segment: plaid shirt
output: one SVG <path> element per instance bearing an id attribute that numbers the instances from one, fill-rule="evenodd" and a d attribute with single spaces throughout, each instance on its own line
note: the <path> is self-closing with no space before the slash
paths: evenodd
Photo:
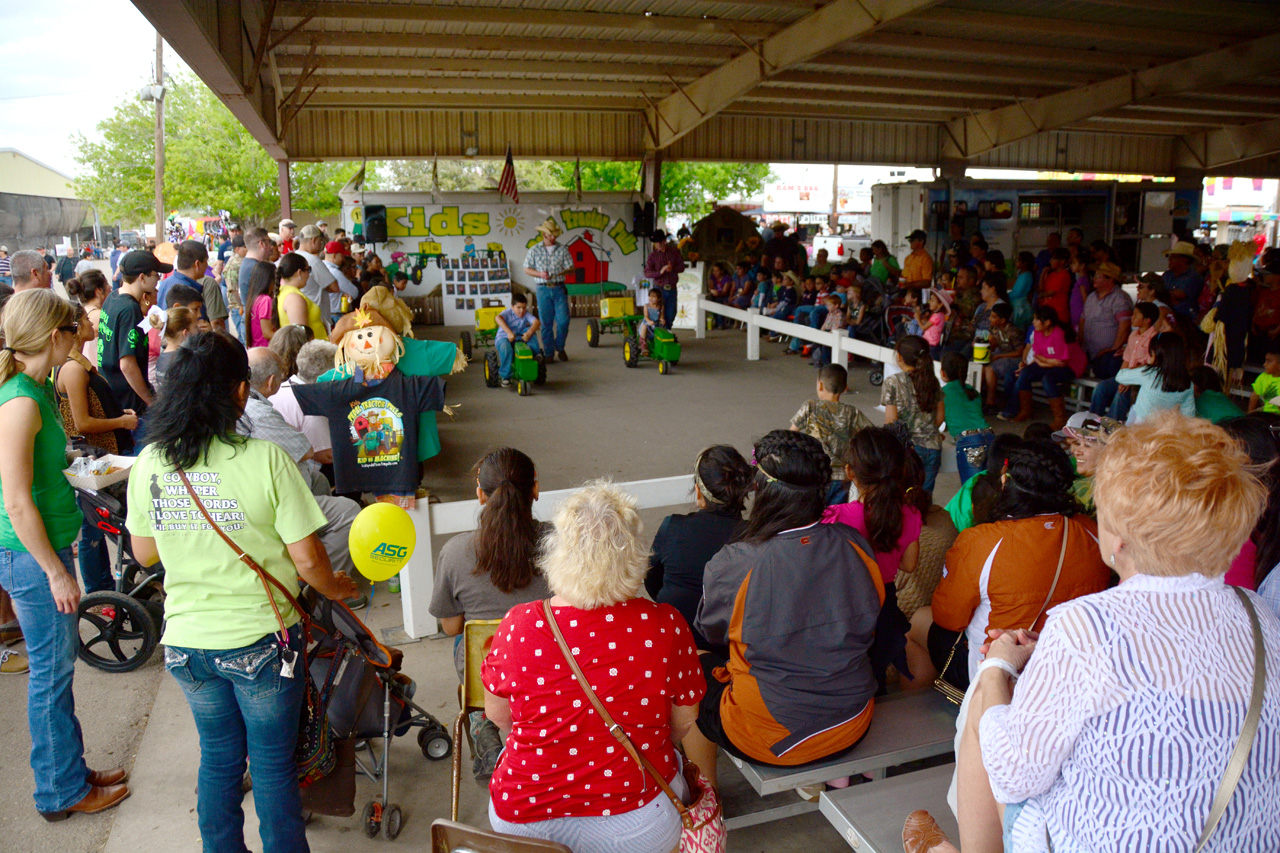
<path id="1" fill-rule="evenodd" d="M 542 241 L 529 250 L 524 267 L 540 273 L 547 273 L 548 277 L 545 281 L 540 279 L 536 283 L 540 285 L 554 286 L 564 284 L 564 275 L 574 267 L 571 255 L 565 247 L 558 244 L 552 247 L 547 247 Z"/>
<path id="2" fill-rule="evenodd" d="M 268 399 L 255 389 L 251 389 L 249 398 L 246 402 L 244 414 L 237 424 L 237 433 L 251 438 L 265 440 L 280 446 L 296 462 L 300 462 L 312 449 L 310 442 L 303 434 L 289 425 Z"/>

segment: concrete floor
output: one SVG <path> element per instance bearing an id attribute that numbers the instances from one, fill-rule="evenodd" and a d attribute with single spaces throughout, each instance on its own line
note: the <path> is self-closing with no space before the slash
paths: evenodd
<path id="1" fill-rule="evenodd" d="M 429 466 L 426 484 L 446 501 L 474 496 L 469 469 L 486 450 L 501 445 L 517 446 L 535 459 L 543 489 L 567 488 L 602 475 L 625 481 L 686 472 L 700 450 L 711 443 L 731 443 L 749 456 L 752 441 L 770 429 L 786 427 L 792 414 L 814 391 L 814 371 L 798 357 L 782 356 L 780 346 L 764 344 L 760 363 L 746 362 L 743 331 L 718 331 L 697 342 L 689 329 L 682 333 L 685 356 L 670 376 L 660 376 L 653 362 L 628 370 L 622 362 L 620 337 L 607 335 L 600 349 L 588 349 L 583 341 L 585 322 L 573 321 L 568 363 L 551 365 L 548 383 L 525 399 L 508 390 L 485 388 L 479 362 L 449 382 L 448 401 L 460 405 L 456 421 L 442 420 L 443 454 Z M 0 678 L 0 785 L 0 848 L 10 853 L 58 850 L 67 853 L 199 850 L 194 793 L 199 755 L 194 725 L 177 684 L 163 675 L 159 655 L 133 673 L 109 675 L 78 664 L 76 691 L 90 765 L 102 768 L 123 764 L 131 769 L 132 797 L 117 808 L 97 816 L 76 816 L 60 824 L 44 824 L 32 807 L 23 675 Z M 406 824 L 397 845 L 425 850 L 432 819 L 449 816 L 450 762 L 426 762 L 411 737 L 392 741 L 392 798 L 402 806 Z M 817 812 L 732 833 L 729 846 L 733 852 L 846 850 L 840 837 Z M 450 641 L 430 639 L 404 646 L 404 671 L 418 682 L 417 702 L 448 724 L 457 706 Z M 353 819 L 315 818 L 307 833 L 316 853 L 383 849 L 387 842 L 366 840 Z M 721 766 L 728 814 L 757 810 L 763 805 L 726 761 Z M 486 792 L 464 772 L 471 756 L 465 754 L 461 820 L 487 827 Z M 380 588 L 365 620 L 377 632 L 401 625 L 400 598 Z M 879 424 L 878 391 L 867 384 L 865 365 L 853 369 L 852 393 L 848 398 Z M 246 838 L 251 850 L 260 850 L 251 795 L 246 798 Z M 957 490 L 957 476 L 941 474 L 936 495 L 941 503 Z M 358 782 L 357 812 L 376 790 L 370 781 Z M 431 326 L 424 337 L 451 339 L 458 330 Z M 645 514 L 647 536 L 655 532 L 662 513 Z M 779 794 L 776 801 L 789 803 L 794 794 Z"/>

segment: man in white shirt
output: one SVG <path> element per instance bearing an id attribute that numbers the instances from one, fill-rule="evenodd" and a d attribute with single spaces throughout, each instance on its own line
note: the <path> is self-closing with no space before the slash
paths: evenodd
<path id="1" fill-rule="evenodd" d="M 331 327 L 330 299 L 323 294 L 329 293 L 336 294 L 340 293 L 339 284 L 326 265 L 320 253 L 324 248 L 324 238 L 319 228 L 310 224 L 303 227 L 300 232 L 296 252 L 306 258 L 311 268 L 311 273 L 302 291 L 305 296 L 320 308 L 322 319 L 326 327 Z"/>
<path id="2" fill-rule="evenodd" d="M 338 282 L 340 293 L 329 293 L 330 315 L 335 318 L 344 313 L 341 308 L 341 299 L 344 294 L 349 297 L 351 310 L 358 306 L 360 295 L 358 289 L 342 271 L 343 261 L 347 256 L 347 250 L 343 244 L 335 240 L 327 243 L 325 247 L 325 257 L 324 262 L 326 267 Z"/>

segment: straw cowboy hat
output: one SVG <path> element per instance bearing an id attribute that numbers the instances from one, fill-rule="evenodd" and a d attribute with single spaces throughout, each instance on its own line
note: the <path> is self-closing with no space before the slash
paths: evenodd
<path id="1" fill-rule="evenodd" d="M 1194 257 L 1195 245 L 1187 241 L 1179 241 L 1170 249 L 1163 252 L 1164 256 L 1179 256 Z"/>
<path id="2" fill-rule="evenodd" d="M 548 217 L 544 223 L 538 226 L 536 230 L 554 239 L 561 235 L 563 232 L 553 217 Z"/>
<path id="3" fill-rule="evenodd" d="M 1095 274 L 1104 276 L 1117 283 L 1121 283 L 1123 279 L 1123 272 L 1119 266 L 1111 262 L 1103 262 L 1096 267 Z"/>
<path id="4" fill-rule="evenodd" d="M 781 233 L 790 229 L 790 227 L 787 223 L 780 220 L 776 220 L 768 227 L 776 233 Z"/>

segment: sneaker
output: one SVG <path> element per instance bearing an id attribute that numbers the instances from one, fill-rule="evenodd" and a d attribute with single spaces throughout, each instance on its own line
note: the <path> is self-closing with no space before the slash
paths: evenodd
<path id="1" fill-rule="evenodd" d="M 795 788 L 796 793 L 804 800 L 811 803 L 819 801 L 820 794 L 825 791 L 826 787 L 825 783 L 816 783 L 816 784 L 801 786 Z"/>
<path id="2" fill-rule="evenodd" d="M 567 362 L 569 359 L 566 352 L 564 350 L 560 350 L 557 354 L 558 359 L 562 362 Z"/>
<path id="3" fill-rule="evenodd" d="M 27 658 L 23 655 L 11 650 L 0 651 L 0 674 L 22 674 L 29 671 L 29 666 Z"/>
<path id="4" fill-rule="evenodd" d="M 500 386 L 506 388 L 511 386 L 511 380 L 503 378 L 500 381 Z"/>
<path id="5" fill-rule="evenodd" d="M 502 736 L 495 724 L 480 712 L 472 712 L 469 718 L 474 753 L 473 764 L 473 774 L 477 781 L 487 783 L 495 770 L 504 746 Z"/>

